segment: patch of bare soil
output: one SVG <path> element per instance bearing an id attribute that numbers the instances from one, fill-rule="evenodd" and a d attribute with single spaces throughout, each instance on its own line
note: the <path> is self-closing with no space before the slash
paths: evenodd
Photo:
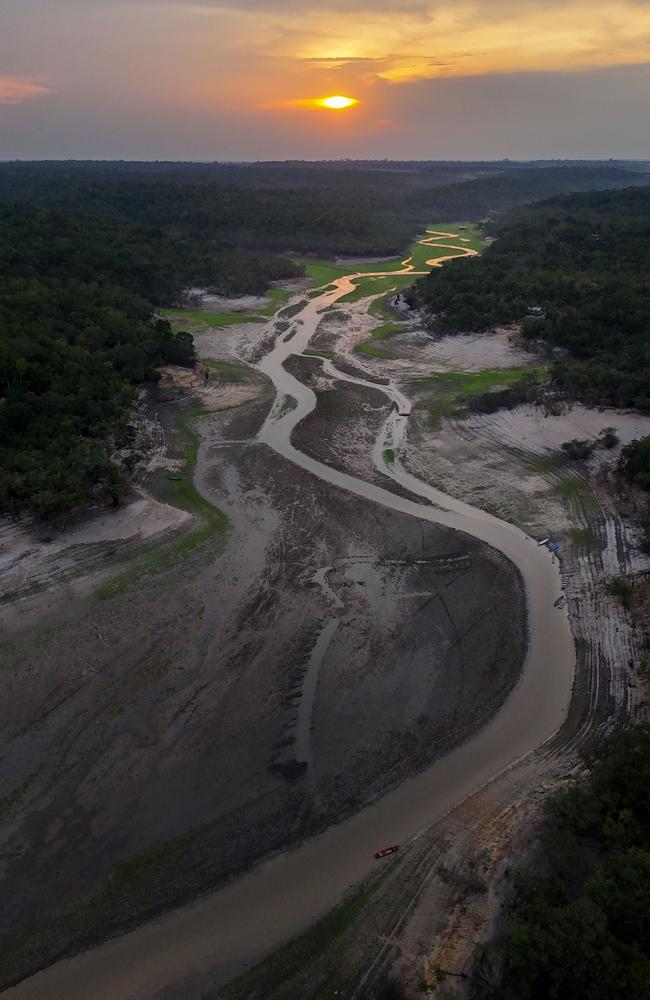
<path id="1" fill-rule="evenodd" d="M 203 495 L 226 511 L 233 525 L 225 553 L 214 545 L 103 600 L 50 591 L 5 608 L 3 638 L 2 759 L 4 807 L 0 819 L 0 857 L 3 881 L 2 934 L 10 949 L 1 974 L 5 983 L 69 950 L 197 894 L 259 858 L 356 809 L 479 727 L 503 700 L 518 675 L 524 652 L 523 601 L 519 581 L 510 565 L 473 539 L 379 508 L 320 483 L 255 443 L 254 437 L 271 401 L 204 417 L 197 481 Z M 309 683 L 307 675 L 317 638 L 333 618 L 339 621 Z M 311 742 L 306 761 L 297 757 L 298 722 L 309 703 Z M 116 865 L 129 859 L 114 882 L 102 881 Z"/>
<path id="2" fill-rule="evenodd" d="M 559 539 L 572 627 L 576 637 L 579 665 L 570 720 L 552 742 L 490 784 L 428 833 L 422 846 L 425 856 L 409 856 L 368 914 L 361 922 L 351 955 L 364 939 L 368 950 L 370 929 L 387 921 L 383 944 L 363 971 L 359 967 L 356 982 L 380 982 L 389 973 L 405 984 L 409 998 L 418 996 L 426 983 L 433 989 L 438 973 L 448 973 L 444 989 L 449 997 L 471 996 L 479 983 L 490 986 L 499 980 L 488 953 L 484 961 L 476 963 L 476 946 L 490 939 L 500 926 L 504 903 L 513 892 L 511 873 L 527 857 L 529 827 L 544 796 L 581 769 L 577 750 L 628 719 L 648 718 L 649 703 L 645 678 L 638 672 L 643 659 L 640 597 L 629 611 L 607 593 L 604 584 L 612 575 L 646 573 L 650 563 L 636 548 L 637 534 L 611 472 L 621 444 L 650 431 L 650 420 L 635 414 L 589 410 L 577 405 L 556 416 L 545 416 L 542 408 L 526 407 L 444 423 L 439 433 L 428 429 L 423 417 L 411 425 L 402 461 L 412 471 L 448 492 L 511 519 L 537 536 Z M 598 449 L 587 463 L 569 463 L 559 445 L 574 438 L 596 438 L 604 426 L 614 427 L 622 443 L 612 451 Z"/>
<path id="3" fill-rule="evenodd" d="M 12 601 L 34 591 L 61 584 L 112 572 L 118 562 L 132 558 L 149 547 L 187 528 L 191 519 L 190 514 L 152 496 L 149 488 L 152 477 L 160 473 L 174 477 L 184 462 L 169 453 L 168 437 L 179 402 L 193 401 L 209 412 L 231 409 L 258 398 L 264 389 L 262 381 L 253 373 L 240 384 L 200 364 L 193 369 L 170 366 L 162 367 L 160 383 L 140 393 L 125 439 L 115 451 L 115 458 L 128 471 L 131 488 L 120 505 L 92 509 L 47 522 L 26 518 L 18 520 L 6 518 L 0 521 L 0 601 Z M 79 588 L 87 589 L 88 582 Z"/>
<path id="4" fill-rule="evenodd" d="M 127 551 L 132 554 L 145 543 L 160 535 L 168 535 L 185 526 L 190 518 L 189 514 L 167 504 L 159 503 L 142 491 L 134 490 L 122 505 L 94 512 L 79 519 L 72 525 L 46 525 L 27 519 L 18 522 L 6 519 L 0 523 L 0 601 L 12 600 L 33 590 L 58 584 L 66 579 L 99 571 Z"/>
<path id="5" fill-rule="evenodd" d="M 211 358 L 227 361 L 248 361 L 268 335 L 269 328 L 274 324 L 270 323 L 243 322 L 223 327 L 216 327 L 208 329 L 203 332 L 194 334 L 194 340 L 198 356 L 202 358 Z"/>
<path id="6" fill-rule="evenodd" d="M 443 422 L 440 431 L 431 430 L 426 413 L 414 410 L 401 460 L 412 473 L 453 495 L 511 520 L 538 537 L 550 536 L 559 541 L 565 587 L 578 654 L 578 668 L 571 711 L 565 726 L 549 743 L 496 778 L 414 842 L 380 883 L 368 883 L 369 900 L 333 946 L 298 968 L 290 968 L 281 986 L 265 991 L 265 967 L 250 975 L 251 997 L 300 996 L 325 985 L 341 995 L 363 998 L 382 995 L 383 984 L 391 978 L 403 985 L 412 1000 L 428 991 L 451 998 L 474 996 L 477 988 L 498 984 L 498 967 L 492 964 L 494 952 L 476 949 L 499 932 L 506 902 L 513 896 L 513 873 L 528 857 L 534 820 L 546 795 L 581 771 L 579 750 L 628 720 L 649 718 L 650 710 L 643 644 L 649 609 L 647 578 L 650 561 L 638 551 L 634 496 L 622 495 L 612 470 L 622 446 L 631 439 L 650 433 L 650 419 L 631 413 L 590 410 L 575 405 L 556 415 L 546 415 L 543 408 L 529 406 Z M 470 337 L 442 347 L 445 365 L 472 370 L 521 362 L 516 346 L 507 347 L 502 336 L 485 345 Z M 570 462 L 561 450 L 561 443 L 577 438 L 595 440 L 604 427 L 614 427 L 621 443 L 612 450 L 597 448 L 587 462 Z M 620 574 L 637 580 L 628 609 L 606 591 L 606 580 Z"/>
<path id="7" fill-rule="evenodd" d="M 374 444 L 392 405 L 384 393 L 347 382 L 330 380 L 319 390 L 317 406 L 295 429 L 292 440 L 297 448 L 328 465 L 350 472 L 366 480 L 385 483 L 385 478 L 379 475 L 373 466 L 372 455 Z"/>
<path id="8" fill-rule="evenodd" d="M 230 297 L 214 293 L 206 289 L 194 288 L 187 292 L 188 303 L 192 308 L 202 310 L 209 313 L 235 313 L 260 309 L 272 304 L 272 300 L 264 296 L 250 295 Z"/>
<path id="9" fill-rule="evenodd" d="M 296 427 L 292 436 L 293 443 L 304 453 L 334 468 L 351 473 L 366 481 L 379 483 L 384 489 L 423 504 L 422 498 L 412 494 L 398 483 L 378 472 L 373 463 L 372 451 L 383 424 L 393 404 L 381 390 L 357 385 L 339 380 L 324 372 L 321 359 L 301 356 L 290 356 L 284 366 L 297 378 L 315 391 L 317 398 L 316 408 Z M 364 372 L 359 372 L 357 377 L 365 377 Z"/>
<path id="10" fill-rule="evenodd" d="M 367 378 L 374 380 L 389 378 L 410 379 L 436 372 L 455 371 L 479 371 L 483 369 L 527 367 L 540 361 L 538 351 L 522 339 L 516 327 L 498 327 L 488 333 L 438 337 L 426 328 L 418 312 L 406 314 L 403 329 L 375 345 L 391 354 L 390 358 L 375 357 L 355 350 L 358 345 L 369 339 L 373 329 L 382 322 L 367 314 L 367 299 L 354 303 L 343 303 L 330 312 L 325 313 L 312 341 L 313 347 L 330 351 L 337 356 L 337 364 L 351 364 Z"/>

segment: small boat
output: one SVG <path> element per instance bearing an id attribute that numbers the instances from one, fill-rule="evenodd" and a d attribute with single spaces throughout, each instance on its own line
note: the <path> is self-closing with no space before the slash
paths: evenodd
<path id="1" fill-rule="evenodd" d="M 393 854 L 399 851 L 399 845 L 395 845 L 387 847 L 378 850 L 374 855 L 375 859 L 381 859 L 385 857 Z"/>
<path id="2" fill-rule="evenodd" d="M 540 546 L 547 544 L 550 540 L 550 536 L 545 538 L 541 540 L 540 539 L 537 543 L 539 547 Z"/>
<path id="3" fill-rule="evenodd" d="M 554 603 L 554 607 L 560 609 L 564 607 L 566 602 L 566 596 L 563 594 L 556 599 Z"/>

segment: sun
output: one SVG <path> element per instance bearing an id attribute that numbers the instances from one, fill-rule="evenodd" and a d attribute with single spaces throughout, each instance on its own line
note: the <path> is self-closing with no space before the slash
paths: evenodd
<path id="1" fill-rule="evenodd" d="M 341 95 L 335 95 L 319 99 L 315 102 L 318 106 L 334 110 L 341 110 L 349 108 L 359 103 L 356 99 Z"/>

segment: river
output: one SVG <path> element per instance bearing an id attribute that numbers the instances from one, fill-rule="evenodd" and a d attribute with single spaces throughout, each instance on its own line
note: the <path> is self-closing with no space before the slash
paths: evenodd
<path id="1" fill-rule="evenodd" d="M 303 353 L 315 332 L 322 309 L 354 289 L 356 274 L 335 280 L 333 289 L 311 300 L 293 320 L 297 332 L 287 343 L 279 337 L 275 347 L 257 366 L 273 383 L 278 398 L 258 436 L 261 442 L 322 481 L 396 511 L 470 534 L 505 554 L 520 571 L 527 597 L 529 643 L 524 667 L 515 688 L 493 718 L 468 741 L 355 816 L 320 835 L 265 862 L 240 879 L 123 936 L 48 968 L 3 994 L 9 1000 L 88 1000 L 145 1000 L 199 972 L 216 969 L 225 977 L 235 973 L 298 933 L 339 901 L 343 894 L 372 870 L 374 849 L 387 844 L 409 842 L 486 783 L 551 738 L 566 719 L 573 681 L 575 654 L 567 613 L 552 606 L 560 591 L 559 566 L 548 551 L 516 527 L 420 482 L 400 466 L 399 459 L 386 463 L 383 452 L 386 447 L 398 450 L 406 430 L 410 403 L 394 385 L 380 386 L 336 371 L 329 361 L 323 365 L 338 378 L 384 391 L 397 405 L 382 428 L 372 456 L 380 471 L 423 500 L 422 504 L 317 462 L 296 449 L 291 442 L 292 429 L 316 406 L 315 394 L 282 367 L 289 356 Z M 286 413 L 285 397 L 291 397 L 297 405 Z"/>

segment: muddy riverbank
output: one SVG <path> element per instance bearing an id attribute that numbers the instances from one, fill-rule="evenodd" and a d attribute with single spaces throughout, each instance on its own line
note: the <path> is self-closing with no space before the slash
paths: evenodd
<path id="1" fill-rule="evenodd" d="M 383 439 L 400 447 L 410 404 L 396 386 L 361 386 L 339 371 L 334 389 L 320 386 L 321 415 L 311 388 L 284 368 L 287 357 L 306 348 L 325 305 L 354 286 L 340 278 L 334 290 L 306 303 L 289 336 L 269 329 L 249 355 L 275 387 L 278 399 L 203 418 L 196 480 L 201 497 L 223 508 L 231 522 L 228 548 L 207 545 L 177 567 L 109 594 L 99 606 L 68 603 L 65 620 L 34 636 L 17 627 L 11 636 L 16 706 L 24 706 L 18 730 L 7 716 L 13 771 L 27 774 L 13 800 L 7 852 L 8 924 L 26 927 L 24 938 L 7 938 L 6 981 L 115 928 L 123 928 L 211 886 L 268 852 L 279 851 L 276 860 L 194 905 L 24 984 L 14 995 L 37 997 L 41 987 L 81 998 L 89 968 L 99 997 L 160 995 L 190 967 L 198 976 L 189 997 L 303 927 L 370 870 L 374 837 L 409 842 L 474 791 L 553 734 L 566 714 L 573 658 L 565 617 L 551 610 L 559 577 L 548 556 L 519 531 L 422 483 L 383 449 Z M 321 421 L 331 395 L 338 392 L 346 416 L 362 425 L 346 443 L 343 419 L 329 435 Z M 293 851 L 288 845 L 352 813 L 353 817 Z M 371 464 L 349 471 L 374 436 Z M 526 612 L 530 639 L 526 670 L 516 683 L 524 652 Z M 143 958 L 142 935 L 154 943 L 155 962 Z M 50 752 L 58 740 L 67 746 L 62 761 Z M 323 441 L 333 464 L 318 462 Z M 381 479 L 391 481 L 398 492 L 380 488 Z M 53 683 L 61 699 L 50 709 Z M 422 769 L 457 745 L 438 765 Z M 34 927 L 35 912 L 47 919 Z"/>
<path id="2" fill-rule="evenodd" d="M 71 595 L 64 607 L 50 596 L 38 595 L 6 616 L 3 773 L 16 774 L 19 791 L 3 819 L 4 935 L 12 955 L 4 960 L 5 977 L 13 978 L 67 950 L 189 898 L 259 858 L 357 809 L 474 731 L 502 701 L 518 675 L 524 643 L 521 587 L 510 565 L 473 540 L 331 489 L 253 441 L 271 402 L 252 403 L 203 420 L 197 479 L 201 493 L 224 509 L 232 523 L 228 549 L 214 548 L 104 600 Z M 306 670 L 315 642 L 334 615 L 341 622 L 319 668 L 312 713 L 312 772 L 296 757 L 296 731 Z M 116 894 L 105 877 L 129 858 Z M 23 927 L 25 938 L 5 935 Z"/>

